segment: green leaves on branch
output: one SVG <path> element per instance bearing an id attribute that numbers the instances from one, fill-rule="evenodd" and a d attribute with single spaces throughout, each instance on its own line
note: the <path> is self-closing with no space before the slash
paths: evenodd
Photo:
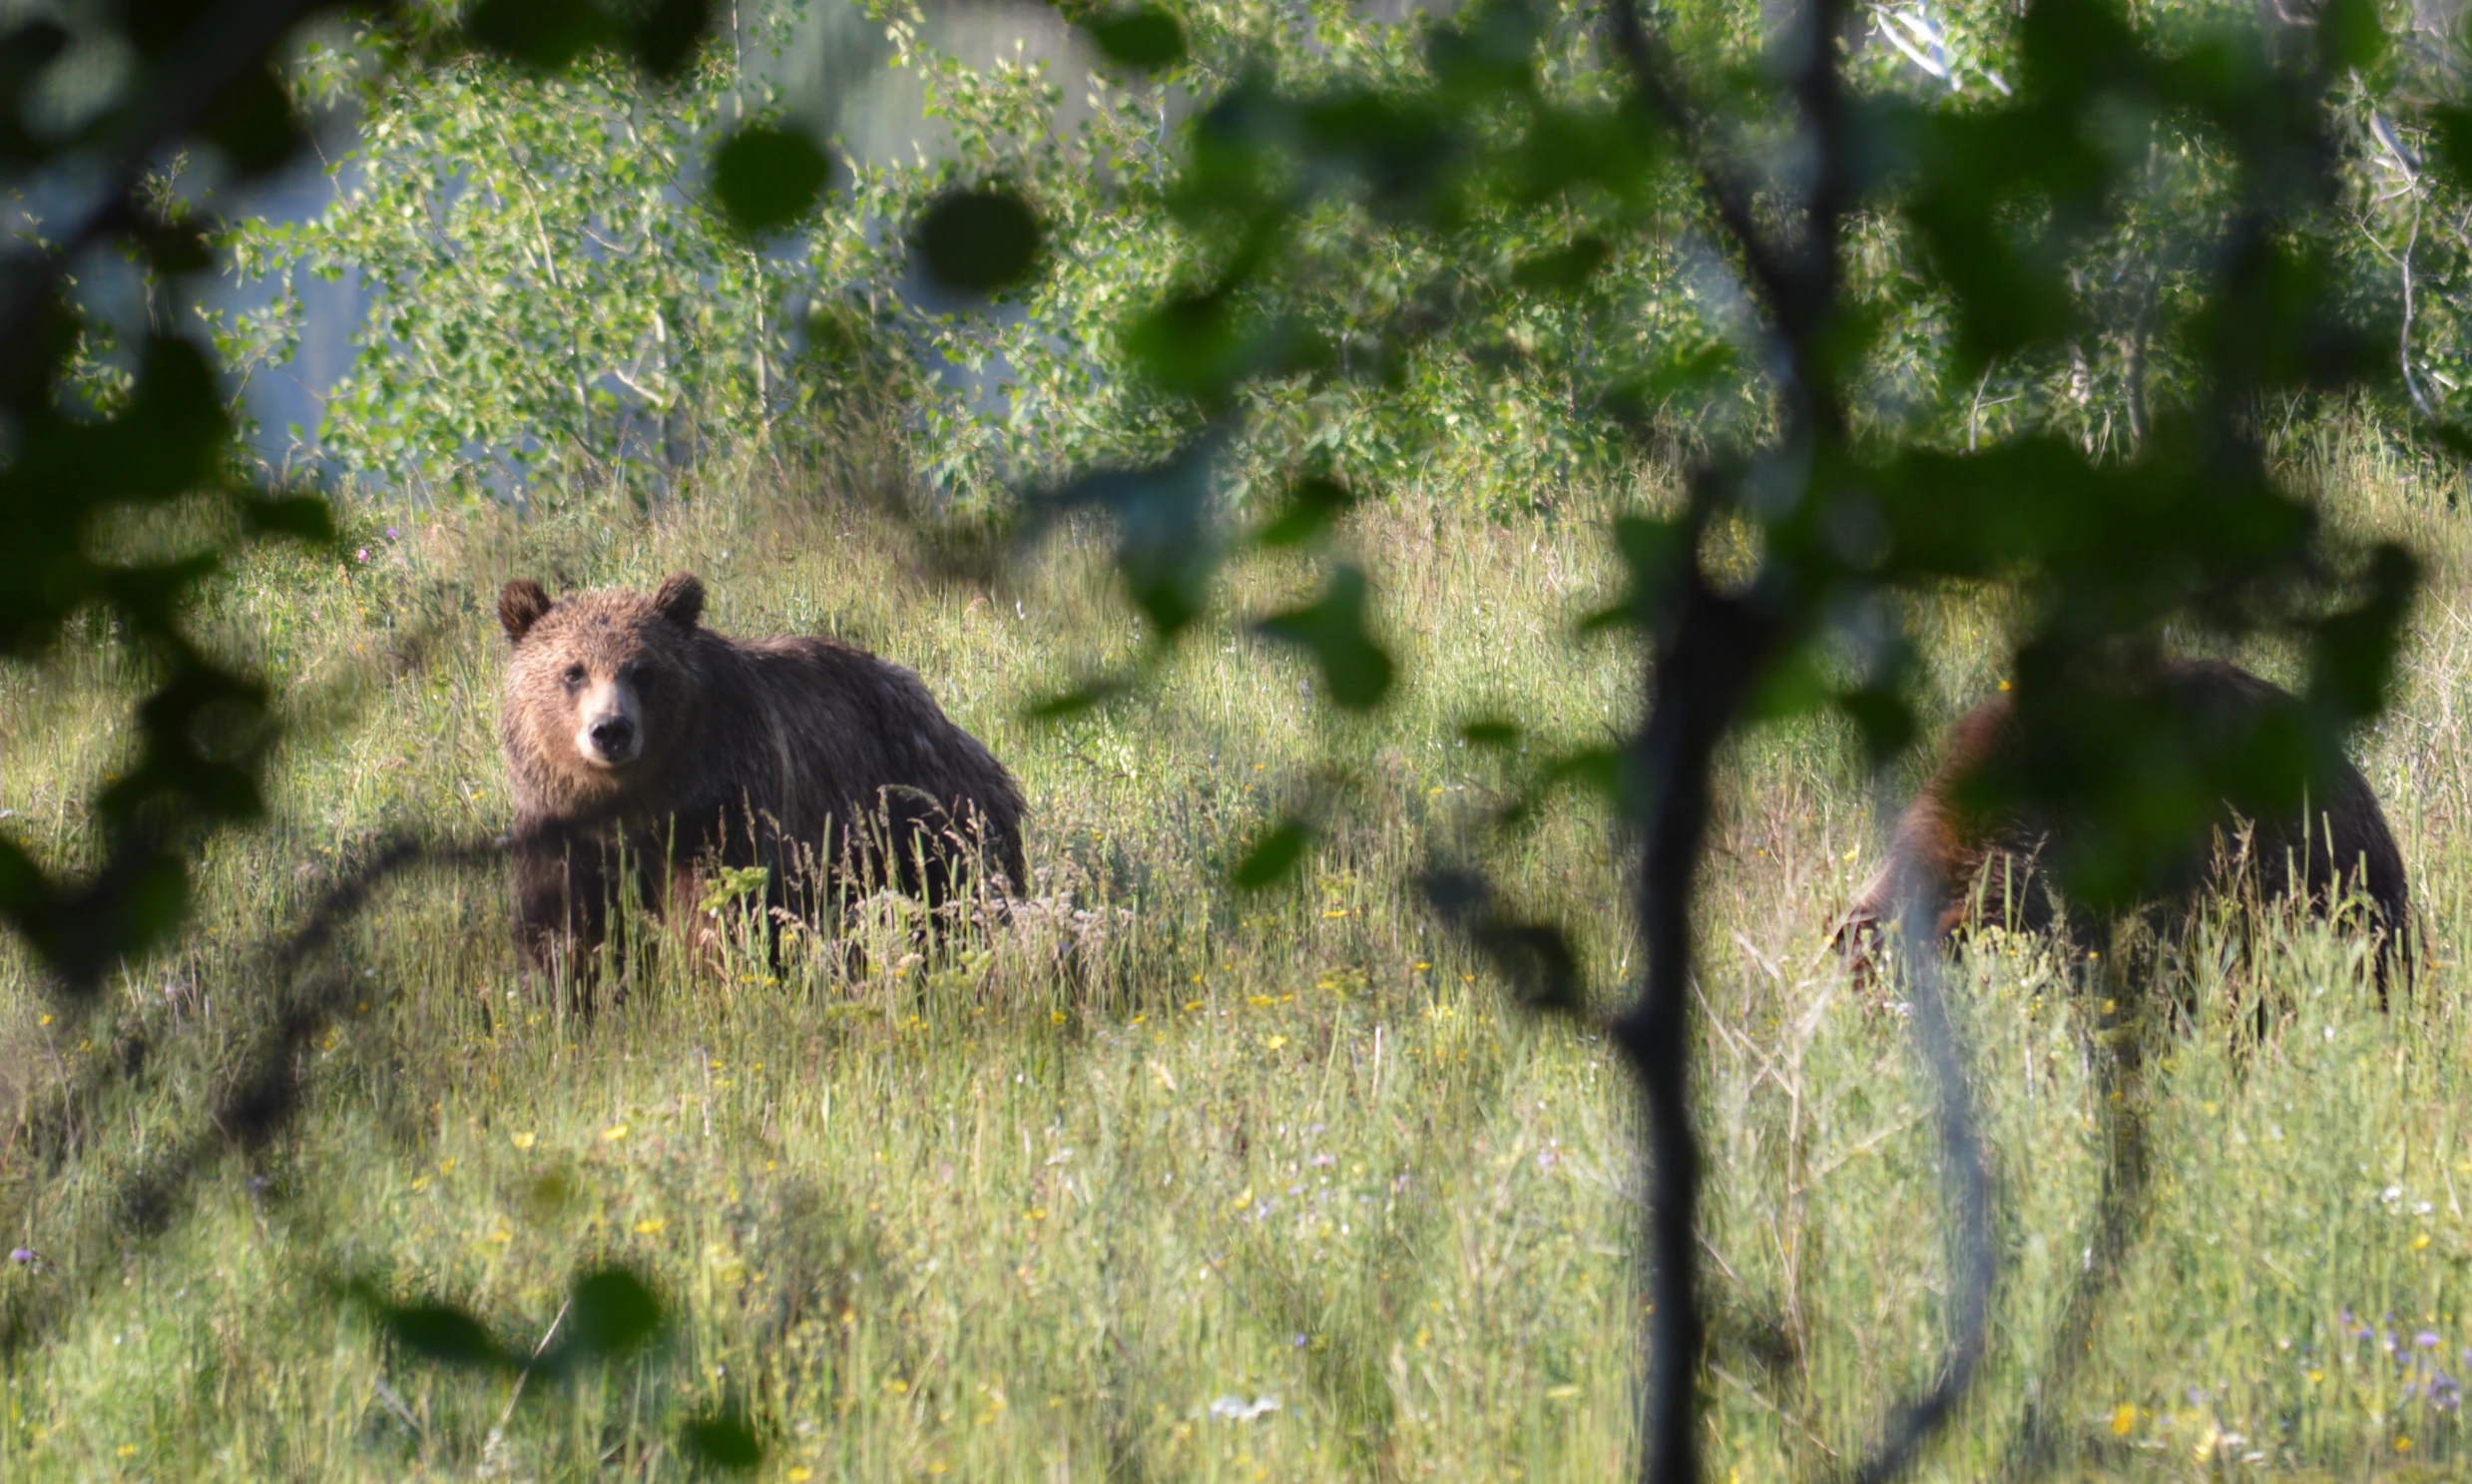
<path id="1" fill-rule="evenodd" d="M 219 244 L 239 270 L 276 290 L 264 308 L 215 310 L 208 316 L 233 371 L 273 376 L 294 348 L 312 281 L 351 273 L 371 302 L 349 371 L 324 396 L 312 468 L 431 498 L 483 500 L 544 480 L 615 477 L 645 493 L 665 487 L 724 438 L 793 439 L 814 422 L 801 414 L 876 371 L 870 319 L 845 314 L 852 263 L 885 255 L 841 230 L 836 203 L 825 202 L 823 159 L 760 77 L 741 76 L 717 50 L 666 87 L 648 90 L 638 69 L 597 53 L 550 72 L 463 50 L 367 77 L 351 189 L 339 192 L 308 222 L 239 221 Z M 760 6 L 746 12 L 749 52 L 781 39 L 784 22 Z M 797 326 L 825 327 L 800 368 Z M 786 237 L 750 251 L 749 236 Z"/>
<path id="2" fill-rule="evenodd" d="M 155 685 L 137 709 L 137 753 L 96 797 L 95 822 L 106 850 L 102 866 L 85 879 L 49 874 L 23 849 L 0 837 L 0 913 L 73 993 L 89 992 L 113 966 L 160 945 L 179 927 L 188 902 L 188 854 L 203 831 L 255 818 L 263 811 L 257 775 L 273 726 L 264 686 L 198 650 L 185 634 L 185 616 L 199 588 L 220 569 L 222 553 L 212 547 L 167 560 L 122 563 L 97 555 L 94 537 L 112 518 L 211 491 L 237 513 L 242 533 L 330 540 L 332 524 L 322 501 L 228 488 L 222 470 L 232 432 L 213 376 L 194 344 L 160 336 L 144 344 L 125 404 L 116 416 L 98 421 L 72 415 L 48 397 L 17 404 L 17 456 L 0 469 L 0 501 L 11 535 L 0 547 L 0 653 L 32 656 L 51 644 L 71 615 L 91 607 L 110 613 Z"/>

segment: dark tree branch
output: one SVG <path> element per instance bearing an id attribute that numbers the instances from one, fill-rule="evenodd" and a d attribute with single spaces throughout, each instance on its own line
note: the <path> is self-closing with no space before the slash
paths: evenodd
<path id="1" fill-rule="evenodd" d="M 1951 1214 L 1947 1252 L 1955 1292 L 1948 1348 L 1930 1388 L 1898 1408 L 1881 1443 L 1850 1475 L 1853 1484 L 1884 1484 L 1904 1474 L 1930 1440 L 1954 1415 L 1977 1374 L 1986 1348 L 1990 1298 L 1996 1272 L 1990 1180 L 1972 1094 L 1968 1053 L 1947 1006 L 1943 970 L 1937 950 L 1937 916 L 1927 884 L 1917 876 L 1901 884 L 1897 916 L 1910 1016 L 1917 1048 L 1934 1083 L 1934 1122 L 1941 1143 L 1943 1178 Z M 1882 818 L 1896 818 L 1896 811 L 1882 811 Z"/>
<path id="2" fill-rule="evenodd" d="M 1643 1399 L 1641 1478 L 1660 1484 L 1694 1484 L 1698 1477 L 1697 1390 L 1707 1336 L 1697 1288 L 1697 1223 L 1701 1157 L 1691 1116 L 1690 909 L 1706 830 L 1715 753 L 1782 640 L 1802 624 L 1816 595 L 1807 583 L 1769 569 L 1742 600 L 1721 596 L 1693 571 L 1670 640 L 1657 648 L 1648 680 L 1656 702 L 1634 747 L 1635 775 L 1648 796 L 1638 906 L 1648 965 L 1640 1000 L 1615 1022 L 1615 1037 L 1643 1085 L 1652 1186 L 1648 1392 Z M 1682 144 L 1701 192 L 1768 311 L 1777 348 L 1778 450 L 1798 455 L 1806 481 L 1826 465 L 1844 466 L 1845 423 L 1827 353 L 1841 284 L 1837 256 L 1845 220 L 1857 205 L 1852 122 L 1837 55 L 1843 0 L 1807 0 L 1786 54 L 1798 141 L 1814 167 L 1783 239 L 1761 229 L 1749 185 L 1719 158 L 1712 127 L 1689 103 L 1633 0 L 1614 0 L 1613 41 L 1649 108 Z M 1950 1185 L 1950 1259 L 1959 1285 L 1949 1352 L 1931 1389 L 1900 1409 L 1884 1443 L 1852 1476 L 1868 1484 L 1899 1476 L 1958 1406 L 1981 1365 L 1993 1272 L 1990 1194 L 1964 1058 L 1940 990 L 1936 961 L 1916 965 L 1911 990 L 1917 1043 L 1938 1087 L 1937 1117 Z M 1927 924 L 1909 928 L 1908 942 L 1930 943 Z M 1801 501 L 1823 496 L 1806 482 Z"/>
<path id="3" fill-rule="evenodd" d="M 1648 680 L 1656 700 L 1631 751 L 1635 774 L 1648 789 L 1637 906 L 1648 961 L 1642 993 L 1611 1025 L 1612 1036 L 1642 1085 L 1647 1117 L 1651 1242 L 1649 1365 L 1643 1402 L 1641 1478 L 1654 1484 L 1695 1484 L 1700 1476 L 1697 1391 L 1707 1335 L 1698 1292 L 1697 1219 L 1701 1161 L 1691 1103 L 1691 910 L 1710 809 L 1710 781 L 1716 749 L 1737 717 L 1753 679 L 1773 651 L 1777 630 L 1746 605 L 1709 589 L 1694 577 L 1670 643 L 1656 647 Z"/>

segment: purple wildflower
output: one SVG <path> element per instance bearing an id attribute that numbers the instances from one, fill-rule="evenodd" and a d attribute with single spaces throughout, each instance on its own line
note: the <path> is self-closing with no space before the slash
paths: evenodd
<path id="1" fill-rule="evenodd" d="M 399 534 L 398 528 L 390 526 L 385 529 L 384 535 L 390 540 L 399 539 Z"/>
<path id="2" fill-rule="evenodd" d="M 37 1255 L 32 1249 L 20 1246 L 12 1249 L 9 1255 L 11 1262 L 22 1265 L 32 1263 L 37 1259 Z"/>
<path id="3" fill-rule="evenodd" d="M 2416 1333 L 2414 1341 L 2416 1346 L 2422 1348 L 2432 1348 L 2439 1344 L 2440 1337 L 2435 1331 L 2425 1329 Z"/>
<path id="4" fill-rule="evenodd" d="M 364 565 L 368 560 L 368 553 L 365 547 L 356 550 L 356 561 Z"/>

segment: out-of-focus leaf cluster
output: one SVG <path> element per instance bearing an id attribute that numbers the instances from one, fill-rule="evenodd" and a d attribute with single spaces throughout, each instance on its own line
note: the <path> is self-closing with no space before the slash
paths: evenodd
<path id="1" fill-rule="evenodd" d="M 396 1298 L 375 1281 L 361 1277 L 344 1283 L 344 1293 L 395 1347 L 429 1363 L 557 1381 L 583 1369 L 631 1358 L 654 1347 L 669 1324 L 668 1308 L 657 1291 L 639 1274 L 625 1267 L 599 1266 L 576 1272 L 564 1303 L 542 1341 L 530 1349 L 501 1340 L 488 1323 L 461 1305 L 439 1298 Z M 752 1424 L 740 1408 L 727 1407 L 686 1418 L 679 1427 L 680 1448 L 692 1462 L 731 1471 L 745 1471 L 760 1465 L 765 1451 Z"/>
<path id="2" fill-rule="evenodd" d="M 2015 679 L 2021 700 L 2076 758 L 2054 781 L 2118 857 L 2063 862 L 2090 903 L 2114 903 L 2147 883 L 2171 827 L 2228 795 L 2266 805 L 2240 778 L 2309 776 L 2380 703 L 2414 576 L 2408 553 L 2335 540 L 2276 469 L 2258 429 L 2265 407 L 2393 393 L 2397 376 L 2390 305 L 2348 294 L 2344 78 L 2384 54 L 2376 16 L 2355 6 L 2280 34 L 2226 24 L 2178 34 L 2136 26 L 2100 0 L 2038 0 L 2003 41 L 1998 92 L 1953 101 L 1886 85 L 1844 93 L 1829 127 L 1831 201 L 1799 199 L 1774 99 L 1736 81 L 1697 87 L 1677 62 L 1591 95 L 1554 82 L 1555 16 L 1519 0 L 1496 0 L 1423 28 L 1419 55 L 1384 82 L 1290 82 L 1261 67 L 1233 74 L 1187 128 L 1181 168 L 1160 197 L 1193 246 L 1186 267 L 1121 322 L 1136 383 L 1192 411 L 1194 433 L 1174 455 L 1068 483 L 1041 508 L 1098 506 L 1115 521 L 1128 591 L 1166 644 L 1194 622 L 1226 562 L 1328 524 L 1323 481 L 1289 479 L 1290 506 L 1248 530 L 1224 507 L 1233 471 L 1310 462 L 1319 434 L 1282 410 L 1395 375 L 1503 297 L 1574 303 L 1650 242 L 1730 265 L 1743 311 L 1734 351 L 1644 369 L 1606 359 L 1567 368 L 1600 420 L 1662 448 L 1639 409 L 1677 391 L 1723 397 L 1744 363 L 1766 367 L 1767 413 L 1702 456 L 1680 507 L 1617 524 L 1629 591 L 1597 623 L 1671 646 L 1692 593 L 1723 591 L 1773 644 L 1745 658 L 1759 717 L 1833 706 L 1883 759 L 1918 736 L 1896 594 L 1991 580 L 2024 595 Z M 2293 715 L 2227 753 L 2197 746 L 2177 769 L 2139 769 L 2131 758 L 2162 744 L 2118 684 L 2178 635 L 2280 636 L 2297 645 L 2310 680 Z M 2142 338 L 2134 429 L 2094 439 L 2064 416 L 1969 431 L 1884 414 L 1871 399 L 1919 315 L 1942 325 L 1931 383 L 1943 404 L 2021 367 L 2064 367 L 2131 332 Z M 1339 331 L 1298 288 L 1322 233 L 1353 218 L 1427 246 L 1425 280 L 1380 321 Z M 1369 588 L 1355 566 L 1332 561 L 1319 599 L 1256 626 L 1313 654 L 1334 704 L 1363 711 L 1386 695 L 1392 666 L 1363 621 Z M 1636 804 L 1659 780 L 1626 780 L 1601 748 L 1537 754 L 1522 801 L 1577 781 Z M 1558 224 L 1557 239 L 1519 256 L 1473 256 L 1456 234 L 1509 213 Z M 2125 251 L 2159 283 L 2129 324 L 2085 279 Z M 1705 566 L 1703 534 L 1717 521 L 1748 522 L 1761 556 L 1747 582 Z"/>

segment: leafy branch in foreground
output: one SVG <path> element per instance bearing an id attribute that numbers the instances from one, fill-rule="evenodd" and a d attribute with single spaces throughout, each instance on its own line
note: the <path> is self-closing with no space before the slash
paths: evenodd
<path id="1" fill-rule="evenodd" d="M 1604 786 L 1638 841 L 1635 910 L 1648 964 L 1637 997 L 1609 1021 L 1647 1108 L 1653 1293 L 1642 1477 L 1687 1482 L 1699 1474 L 1698 1384 L 1705 1344 L 1696 1249 L 1700 1171 L 1691 1086 L 1692 915 L 1720 745 L 1760 718 L 1833 708 L 1883 766 L 1916 736 L 1903 595 L 1990 581 L 2020 598 L 2012 666 L 2019 712 L 2066 763 L 2003 781 L 2021 797 L 2086 818 L 2102 847 L 2057 863 L 2074 898 L 2103 912 L 2148 890 L 2170 845 L 2154 821 L 2201 811 L 2260 770 L 2308 778 L 2383 701 L 2416 566 L 2400 546 L 2353 544 L 2327 531 L 2267 454 L 2264 408 L 2389 389 L 2397 366 L 2379 305 L 2335 292 L 2344 232 L 2336 83 L 2380 56 L 2384 35 L 2366 0 L 2333 0 L 2313 26 L 2272 38 L 2243 23 L 2168 35 L 2136 27 L 2101 0 L 2036 0 L 2017 23 L 2012 85 L 1996 100 L 1934 106 L 1861 81 L 1841 0 L 1807 0 L 1746 65 L 1721 68 L 1618 3 L 1607 36 L 1621 86 L 1594 96 L 1549 85 L 1545 17 L 1521 0 L 1495 0 L 1427 30 L 1418 63 L 1384 80 L 1288 85 L 1263 72 L 1236 76 L 1196 116 L 1165 202 L 1195 245 L 1189 273 L 1125 323 L 1123 347 L 1138 377 L 1201 432 L 1164 459 L 1091 475 L 1031 504 L 1034 526 L 1061 507 L 1098 506 L 1117 523 L 1117 567 L 1162 650 L 1192 632 L 1224 567 L 1264 542 L 1228 526 L 1221 491 L 1236 441 L 1280 429 L 1264 406 L 1380 377 L 1453 325 L 1488 282 L 1568 296 L 1631 242 L 1676 244 L 1726 272 L 1744 307 L 1734 357 L 1757 371 L 1762 415 L 1693 458 L 1680 504 L 1621 522 L 1629 591 L 1607 622 L 1634 635 L 1649 707 Z M 1944 321 L 1943 385 L 1976 385 L 1998 364 L 2058 364 L 2128 330 L 2177 356 L 2177 377 L 2141 388 L 2134 450 L 2031 425 L 1955 453 L 1935 428 L 1862 415 L 1865 389 L 1916 314 Z M 2192 639 L 2288 643 L 2306 675 L 2294 723 L 2230 755 L 2183 746 L 2168 778 L 2137 763 L 2175 722 L 2108 686 L 2110 679 Z M 1952 1025 L 1938 1013 L 1918 1017 L 1941 1101 L 1962 1275 L 1945 1370 L 1860 1473 L 1883 1478 L 1907 1466 L 1963 1397 L 1989 1322 L 1988 1200 Z M 1431 306 L 1357 331 L 1343 355 L 1294 266 L 1299 243 L 1349 222 L 1385 223 L 1422 247 L 1429 278 L 1404 301 Z M 1334 562 L 1322 600 L 1266 623 L 1316 656 L 1338 706 L 1369 710 L 1387 694 L 1388 660 L 1366 628 L 1364 577 Z M 1568 1002 L 1567 950 L 1549 927 L 1506 915 L 1480 873 L 1435 875 L 1432 899 L 1538 1001 Z M 2175 288 L 2134 302 L 2077 291 L 2087 267 L 2138 223 L 2165 237 Z M 1489 211 L 1583 226 L 1549 255 L 1470 261 L 1452 234 Z M 1579 360 L 1563 367 L 1618 436 L 1638 426 L 1636 385 Z M 1250 884 L 1303 854 L 1282 828 L 1240 869 Z M 1753 533 L 1746 572 L 1709 556 L 1718 529 Z M 1726 394 L 1715 365 L 1682 375 L 1704 397 Z M 1852 260 L 1884 249 L 1897 271 L 1856 273 Z"/>

